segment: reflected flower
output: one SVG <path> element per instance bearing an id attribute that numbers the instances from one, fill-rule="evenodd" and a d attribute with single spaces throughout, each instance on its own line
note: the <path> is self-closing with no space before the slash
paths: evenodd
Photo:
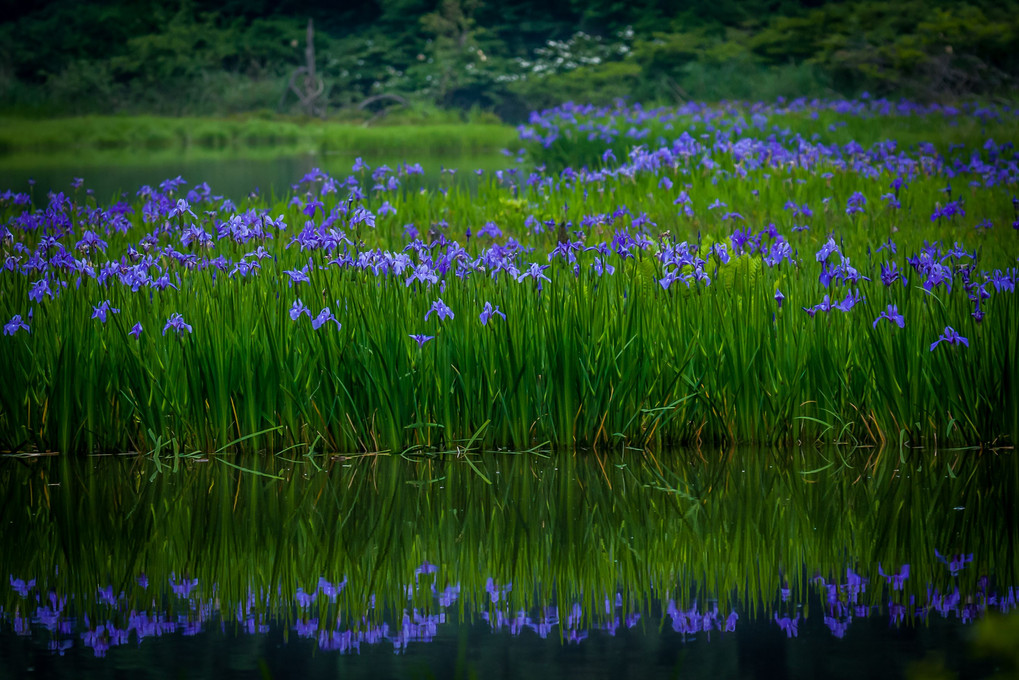
<path id="1" fill-rule="evenodd" d="M 18 593 L 20 597 L 25 598 L 28 596 L 30 590 L 34 588 L 36 583 L 36 579 L 31 579 L 27 581 L 23 579 L 13 577 L 13 575 L 9 575 L 9 580 L 11 588 Z"/>
<path id="2" fill-rule="evenodd" d="M 910 564 L 903 564 L 898 572 L 890 574 L 886 574 L 883 570 L 882 566 L 879 562 L 879 574 L 886 579 L 887 583 L 892 585 L 893 590 L 903 590 L 904 581 L 909 577 L 910 571 Z"/>
<path id="3" fill-rule="evenodd" d="M 973 561 L 974 557 L 974 553 L 964 554 L 958 554 L 953 556 L 950 560 L 935 550 L 935 555 L 937 559 L 948 566 L 951 575 L 954 576 L 965 567 L 965 565 Z"/>
<path id="4" fill-rule="evenodd" d="M 188 598 L 194 588 L 198 587 L 198 578 L 190 579 L 184 578 L 179 581 L 181 582 L 176 582 L 173 575 L 170 576 L 169 583 L 173 593 L 179 597 L 184 598 Z"/>
<path id="5" fill-rule="evenodd" d="M 303 588 L 298 587 L 295 596 L 295 600 L 298 606 L 305 609 L 310 607 L 315 600 L 318 593 L 313 593 L 309 594 L 305 592 Z"/>
<path id="6" fill-rule="evenodd" d="M 779 618 L 777 611 L 774 615 L 774 620 L 781 630 L 785 632 L 788 638 L 792 638 L 797 637 L 798 633 L 799 614 L 797 614 L 795 618 L 783 617 Z"/>

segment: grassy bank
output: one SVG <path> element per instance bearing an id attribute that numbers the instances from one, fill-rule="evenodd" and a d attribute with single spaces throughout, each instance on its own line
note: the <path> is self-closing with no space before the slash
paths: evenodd
<path id="1" fill-rule="evenodd" d="M 229 119 L 187 117 L 123 116 L 86 116 L 37 120 L 10 118 L 0 120 L 0 154 L 128 149 L 163 150 L 269 148 L 295 152 L 340 152 L 356 154 L 456 155 L 500 149 L 514 142 L 517 134 L 512 127 L 482 123 L 445 123 L 430 125 L 397 125 L 370 127 L 312 120 L 300 121 L 253 118 Z"/>

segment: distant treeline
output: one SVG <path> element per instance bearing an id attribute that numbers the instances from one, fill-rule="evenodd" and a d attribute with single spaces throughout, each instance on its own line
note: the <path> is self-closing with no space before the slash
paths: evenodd
<path id="1" fill-rule="evenodd" d="M 102 2 L 0 0 L 0 109 L 10 113 L 54 115 L 92 113 L 226 114 L 257 111 L 299 113 L 302 107 L 287 87 L 291 73 L 304 62 L 306 20 L 315 20 L 316 67 L 325 87 L 326 115 L 366 119 L 397 100 L 388 97 L 361 111 L 355 107 L 376 94 L 397 95 L 420 111 L 481 109 L 509 120 L 568 99 L 600 103 L 622 96 L 646 101 L 872 94 L 943 100 L 970 96 L 1012 98 L 1019 74 L 1019 0 L 795 2 L 791 0 L 383 0 L 353 2 L 317 0 L 184 0 L 172 8 L 153 0 L 109 0 Z"/>

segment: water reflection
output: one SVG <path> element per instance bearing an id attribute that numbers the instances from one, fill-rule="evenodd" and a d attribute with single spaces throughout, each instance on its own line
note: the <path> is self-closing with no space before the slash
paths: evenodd
<path id="1" fill-rule="evenodd" d="M 196 149 L 187 151 L 90 151 L 85 157 L 81 154 L 11 155 L 0 157 L 0 188 L 26 192 L 30 187 L 37 197 L 44 197 L 49 191 L 70 193 L 74 177 L 84 178 L 84 186 L 102 202 L 126 192 L 131 197 L 143 185 L 156 186 L 165 179 L 182 176 L 192 185 L 207 182 L 215 195 L 222 195 L 237 201 L 246 197 L 254 191 L 266 196 L 284 197 L 300 178 L 317 167 L 336 177 L 349 175 L 356 156 L 348 153 L 283 153 L 270 149 L 239 152 L 207 151 Z M 478 181 L 477 169 L 489 174 L 497 170 L 518 166 L 514 158 L 493 151 L 469 156 L 415 157 L 424 170 L 424 185 L 434 190 L 444 183 L 472 188 Z M 394 168 L 408 161 L 406 157 L 379 155 L 364 158 L 371 166 L 388 165 Z M 441 173 L 442 168 L 461 169 L 452 180 Z"/>
<path id="2" fill-rule="evenodd" d="M 1017 473 L 1013 457 L 974 453 L 864 452 L 765 451 L 614 458 L 559 456 L 549 459 L 501 454 L 473 459 L 323 458 L 234 460 L 248 471 L 217 462 L 179 458 L 176 473 L 139 459 L 7 459 L 0 464 L 4 508 L 0 566 L 10 585 L 0 597 L 0 650 L 20 636 L 52 654 L 83 653 L 101 657 L 118 647 L 142 648 L 154 639 L 211 636 L 309 641 L 322 652 L 365 653 L 372 649 L 418 655 L 421 642 L 484 649 L 482 635 L 539 640 L 567 649 L 575 645 L 602 648 L 616 635 L 645 644 L 721 644 L 732 635 L 819 641 L 901 635 L 900 631 L 962 627 L 991 614 L 1009 614 L 1016 608 L 1016 524 L 1005 508 L 1014 507 Z M 932 636 L 922 649 L 938 649 L 945 639 Z"/>

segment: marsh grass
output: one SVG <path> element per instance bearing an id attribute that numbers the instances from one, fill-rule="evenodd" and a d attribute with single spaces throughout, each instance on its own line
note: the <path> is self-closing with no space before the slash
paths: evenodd
<path id="1" fill-rule="evenodd" d="M 95 150 L 132 149 L 142 150 L 189 149 L 220 150 L 254 148 L 271 148 L 293 152 L 340 152 L 369 155 L 459 155 L 500 149 L 514 142 L 516 132 L 510 127 L 496 124 L 476 123 L 364 127 L 360 125 L 317 121 L 272 120 L 254 117 L 232 119 L 141 116 L 84 116 L 75 118 L 34 120 L 11 118 L 0 120 L 0 150 L 3 154 Z"/>
<path id="2" fill-rule="evenodd" d="M 433 182 L 403 174 L 398 190 L 371 192 L 362 204 L 376 213 L 387 200 L 397 215 L 378 215 L 375 226 L 344 229 L 350 261 L 401 252 L 410 242 L 408 223 L 427 241 L 455 238 L 472 259 L 513 237 L 521 243 L 516 266 L 551 263 L 542 290 L 531 280 L 477 271 L 462 278 L 449 271 L 440 285 L 406 284 L 408 274 L 374 273 L 372 265 L 336 266 L 325 251 L 306 251 L 292 241 L 306 221 L 303 202 L 319 192 L 320 180 L 305 184 L 292 196 L 252 196 L 235 209 L 282 218 L 290 226 L 273 232 L 259 273 L 246 277 L 226 272 L 254 247 L 220 237 L 211 251 L 191 251 L 193 266 L 181 266 L 164 253 L 156 259 L 175 287 L 131 293 L 129 288 L 71 277 L 57 299 L 29 305 L 29 278 L 4 271 L 0 318 L 32 312 L 32 331 L 1 339 L 0 450 L 145 452 L 172 442 L 183 452 L 215 452 L 231 441 L 236 452 L 277 451 L 311 443 L 329 451 L 403 451 L 550 447 L 614 450 L 716 442 L 784 445 L 802 442 L 1011 447 L 1019 430 L 1019 389 L 1014 378 L 1019 308 L 1016 296 L 986 283 L 992 269 L 1014 274 L 1017 235 L 1011 194 L 1004 185 L 956 182 L 951 196 L 965 204 L 967 215 L 932 221 L 931 213 L 946 202 L 946 178 L 933 171 L 912 176 L 895 210 L 880 198 L 897 175 L 880 169 L 869 177 L 839 166 L 742 169 L 733 155 L 717 154 L 718 170 L 682 164 L 646 172 L 606 173 L 584 183 L 526 171 L 486 172 L 468 189 L 444 172 Z M 962 281 L 927 291 L 907 260 L 933 242 L 962 244 L 969 254 L 951 265 L 975 258 L 974 278 L 991 292 L 978 323 Z M 848 289 L 821 285 L 815 254 L 830 236 L 866 280 L 857 284 L 864 300 L 849 312 L 806 314 L 827 293 L 840 298 Z M 771 224 L 789 240 L 794 260 L 767 267 L 756 253 L 721 261 L 710 244 L 727 242 L 737 227 L 762 232 Z M 682 241 L 701 255 L 712 285 L 676 283 L 663 290 L 661 251 Z M 622 232 L 648 231 L 650 243 L 625 255 L 578 250 L 576 265 L 549 256 L 566 226 L 589 247 L 609 243 Z M 108 257 L 117 258 L 147 230 L 137 198 L 126 233 L 108 229 Z M 292 322 L 288 311 L 299 297 L 315 312 L 329 306 L 343 328 Z M 909 286 L 880 284 L 880 266 L 893 261 L 910 276 Z M 67 195 L 72 220 L 97 203 L 80 190 Z M 930 347 L 948 325 L 960 331 L 970 345 Z M 872 323 L 888 304 L 897 304 L 906 327 Z M 161 334 L 168 317 L 180 312 L 195 332 Z M 846 201 L 859 190 L 870 199 L 864 214 L 846 215 Z M 439 296 L 456 314 L 450 321 L 424 317 Z M 107 299 L 119 310 L 105 325 L 91 318 L 95 306 Z M 158 247 L 178 246 L 183 222 L 173 218 Z M 506 314 L 483 327 L 478 318 L 486 301 Z M 673 203 L 680 190 L 688 192 L 696 209 L 688 216 Z M 812 218 L 792 218 L 785 202 L 811 205 Z M 347 203 L 337 194 L 325 194 L 323 211 L 331 214 Z M 293 284 L 285 273 L 308 265 L 309 282 Z M 709 207 L 715 201 L 741 213 L 735 222 Z M 490 220 L 505 234 L 495 239 L 478 235 Z M 363 169 L 352 177 L 368 193 L 374 182 Z M 25 209 L 8 203 L 0 214 L 9 222 Z M 617 269 L 604 277 L 593 269 L 599 258 Z M 34 247 L 41 235 L 26 229 L 17 235 Z M 196 266 L 223 256 L 227 269 Z M 137 341 L 127 333 L 136 321 L 146 329 Z M 196 221 L 212 233 L 218 228 L 207 214 Z M 409 335 L 436 336 L 421 348 Z M 199 211 L 217 207 L 207 200 L 194 205 Z M 899 250 L 878 252 L 891 239 Z M 162 198 L 170 206 L 183 192 Z"/>

